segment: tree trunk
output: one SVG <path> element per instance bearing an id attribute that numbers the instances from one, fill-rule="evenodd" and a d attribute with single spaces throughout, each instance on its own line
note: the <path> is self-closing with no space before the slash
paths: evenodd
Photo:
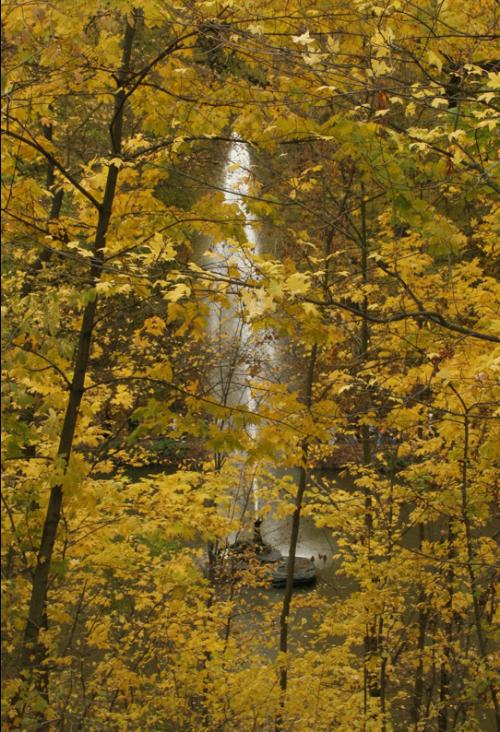
<path id="1" fill-rule="evenodd" d="M 428 613 L 424 606 L 426 601 L 424 589 L 422 588 L 419 593 L 418 608 L 418 639 L 417 643 L 418 657 L 418 662 L 415 677 L 413 700 L 412 715 L 414 722 L 414 731 L 418 732 L 419 721 L 421 716 L 421 711 L 424 687 L 424 653 L 427 629 Z M 419 523 L 419 551 L 421 551 L 425 536 L 425 527 L 423 523 Z"/>
<path id="2" fill-rule="evenodd" d="M 479 591 L 474 563 L 475 556 L 469 510 L 468 487 L 469 478 L 468 473 L 469 458 L 470 424 L 469 410 L 457 390 L 450 384 L 451 388 L 459 399 L 464 410 L 464 443 L 462 465 L 461 487 L 462 519 L 465 531 L 467 559 L 467 563 L 473 607 L 474 618 L 477 637 L 479 654 L 486 671 L 490 670 L 486 640 L 483 632 Z M 497 732 L 500 732 L 500 705 L 498 701 L 497 690 L 493 682 L 489 682 L 489 688 L 494 709 Z"/>
<path id="3" fill-rule="evenodd" d="M 45 647 L 40 641 L 40 632 L 47 614 L 46 606 L 50 572 L 63 501 L 63 488 L 61 482 L 51 489 L 35 569 L 20 664 L 21 673 L 29 682 L 33 681 L 37 691 L 42 692 L 43 663 L 46 655 Z M 75 359 L 75 364 L 57 455 L 65 471 L 70 460 L 80 404 L 83 396 L 85 379 L 88 367 L 97 303 L 97 296 L 85 306 L 81 325 Z M 90 275 L 91 286 L 95 286 L 101 274 L 104 248 L 112 210 L 118 175 L 118 168 L 112 164 L 109 169 L 102 203 L 99 208 Z M 110 129 L 113 155 L 121 152 L 124 105 L 127 96 L 123 86 L 128 74 L 135 27 L 127 21 L 124 39 L 121 71 L 118 80 L 118 91 L 116 95 L 113 121 Z"/>
<path id="4" fill-rule="evenodd" d="M 368 709 L 368 695 L 372 697 L 380 697 L 379 676 L 368 670 L 367 663 L 377 652 L 378 646 L 376 628 L 378 618 L 374 617 L 366 626 L 364 642 L 364 712 L 366 717 Z M 360 204 L 361 226 L 360 238 L 361 254 L 361 271 L 363 286 L 369 283 L 368 262 L 369 249 L 366 216 L 365 189 L 362 183 Z M 364 487 L 364 504 L 365 538 L 367 550 L 368 562 L 371 563 L 371 539 L 373 528 L 373 515 L 372 496 L 369 487 Z M 369 466 L 372 461 L 372 450 L 369 426 L 364 423 L 361 427 L 362 457 L 363 466 Z M 368 319 L 364 317 L 361 324 L 361 335 L 360 358 L 361 364 L 367 360 L 370 340 L 370 332 Z M 365 316 L 368 312 L 368 299 L 365 295 L 362 303 L 361 309 Z M 367 395 L 365 402 L 367 407 L 369 399 Z"/>
<path id="5" fill-rule="evenodd" d="M 288 623 L 293 593 L 293 584 L 296 550 L 300 525 L 302 504 L 307 482 L 307 467 L 306 467 L 308 447 L 306 438 L 302 446 L 302 463 L 299 468 L 299 478 L 295 500 L 295 506 L 293 514 L 288 558 L 287 579 L 280 617 L 280 626 L 279 649 L 281 655 L 280 682 L 280 697 L 279 708 L 275 721 L 275 732 L 283 732 L 283 713 L 287 688 L 288 677 L 287 660 L 286 656 L 288 649 Z M 312 390 L 317 352 L 317 345 L 314 344 L 311 351 L 307 376 L 305 394 L 306 407 L 310 410 L 312 401 Z"/>
<path id="6" fill-rule="evenodd" d="M 438 732 L 447 732 L 448 728 L 448 706 L 450 678 L 450 662 L 451 646 L 453 639 L 453 609 L 454 577 L 453 560 L 455 556 L 454 543 L 455 538 L 452 524 L 452 520 L 449 516 L 448 521 L 448 551 L 447 555 L 448 561 L 448 569 L 446 573 L 446 580 L 448 596 L 446 607 L 449 616 L 444 623 L 445 639 L 446 647 L 445 645 L 444 657 L 441 663 L 440 674 L 439 704 L 438 721 Z"/>

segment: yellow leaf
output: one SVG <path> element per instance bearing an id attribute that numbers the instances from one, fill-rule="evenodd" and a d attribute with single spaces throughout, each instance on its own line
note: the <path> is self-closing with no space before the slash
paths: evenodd
<path id="1" fill-rule="evenodd" d="M 437 67 L 439 72 L 442 70 L 443 63 L 439 56 L 433 51 L 431 50 L 427 52 L 427 58 L 428 60 L 430 65 L 433 66 Z"/>
<path id="2" fill-rule="evenodd" d="M 289 277 L 286 281 L 286 286 L 288 290 L 291 294 L 303 294 L 308 291 L 310 286 L 309 281 L 308 275 L 296 272 Z"/>
<path id="3" fill-rule="evenodd" d="M 157 316 L 152 317 L 147 319 L 144 323 L 143 330 L 147 333 L 151 335 L 161 335 L 165 328 L 165 324 L 163 320 Z"/>
<path id="4" fill-rule="evenodd" d="M 176 302 L 184 297 L 188 297 L 191 291 L 189 287 L 185 284 L 181 283 L 177 284 L 165 294 L 165 299 L 171 302 Z"/>

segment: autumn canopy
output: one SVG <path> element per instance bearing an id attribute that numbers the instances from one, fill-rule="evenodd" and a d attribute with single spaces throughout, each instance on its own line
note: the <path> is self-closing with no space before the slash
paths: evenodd
<path id="1" fill-rule="evenodd" d="M 3 689 L 2 730 L 154 732 L 500 732 L 495 581 L 500 315 L 498 276 L 500 63 L 497 2 L 456 0 L 4 0 L 2 12 L 2 352 L 2 596 Z M 285 556 L 283 587 L 271 587 L 272 566 L 261 554 L 272 550 Z M 296 572 L 309 559 L 316 584 L 296 589 Z"/>

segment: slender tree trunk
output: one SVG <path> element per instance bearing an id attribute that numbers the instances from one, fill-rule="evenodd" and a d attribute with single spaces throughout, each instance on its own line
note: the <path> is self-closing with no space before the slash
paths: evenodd
<path id="1" fill-rule="evenodd" d="M 55 174 L 55 169 L 52 163 L 48 163 L 47 171 L 46 186 L 52 193 L 52 201 L 49 216 L 49 221 L 53 221 L 59 218 L 61 208 L 64 194 L 63 189 L 53 190 L 56 181 Z M 35 279 L 45 263 L 48 262 L 52 253 L 50 249 L 46 248 L 39 255 L 34 262 L 29 268 L 21 289 L 21 297 L 23 298 L 31 293 Z M 40 671 L 39 685 L 40 693 L 48 704 L 48 671 L 44 669 Z M 44 126 L 44 134 L 47 140 L 52 141 L 53 135 L 53 129 L 52 125 Z M 45 631 L 48 627 L 46 608 L 44 609 L 41 626 Z"/>
<path id="2" fill-rule="evenodd" d="M 378 649 L 381 655 L 380 676 L 380 680 L 379 684 L 380 690 L 380 709 L 382 717 L 381 720 L 381 732 L 387 732 L 386 702 L 387 698 L 387 662 L 388 658 L 383 638 L 384 626 L 384 620 L 382 616 L 379 621 L 378 638 Z"/>
<path id="3" fill-rule="evenodd" d="M 448 532 L 447 536 L 448 546 L 447 559 L 448 557 L 448 568 L 446 574 L 446 582 L 448 598 L 446 605 L 446 612 L 449 614 L 444 623 L 445 645 L 444 654 L 440 669 L 439 709 L 438 716 L 438 732 L 447 732 L 448 728 L 449 697 L 450 695 L 450 668 L 451 646 L 453 639 L 453 608 L 454 576 L 453 561 L 455 556 L 454 541 L 455 539 L 451 516 L 448 519 Z"/>
<path id="4" fill-rule="evenodd" d="M 283 732 L 283 714 L 288 682 L 287 656 L 288 648 L 288 624 L 293 594 L 293 584 L 296 550 L 300 525 L 302 504 L 307 482 L 307 460 L 308 446 L 306 438 L 302 446 L 302 463 L 299 468 L 299 477 L 295 500 L 295 506 L 293 514 L 289 548 L 286 585 L 280 617 L 280 625 L 279 650 L 281 655 L 280 682 L 280 697 L 279 708 L 275 721 L 275 732 Z M 314 344 L 311 351 L 306 381 L 305 398 L 306 407 L 310 410 L 312 402 L 312 390 L 317 352 L 317 345 Z"/>
<path id="5" fill-rule="evenodd" d="M 413 700 L 412 716 L 414 721 L 414 731 L 418 732 L 419 723 L 423 698 L 424 684 L 424 653 L 427 629 L 428 613 L 425 608 L 426 599 L 423 587 L 419 592 L 418 609 L 418 639 L 417 643 L 418 661 L 415 677 Z M 425 538 L 425 525 L 419 522 L 419 550 L 422 550 L 422 546 Z"/>
<path id="6" fill-rule="evenodd" d="M 377 651 L 377 635 L 376 631 L 377 619 L 375 616 L 366 626 L 364 642 L 364 709 L 365 719 L 368 709 L 368 696 L 380 697 L 379 676 L 368 669 L 368 663 Z M 360 238 L 361 254 L 361 272 L 363 285 L 369 284 L 368 262 L 369 247 L 366 216 L 365 189 L 362 183 L 360 204 L 361 226 Z M 364 487 L 364 507 L 365 539 L 369 564 L 371 564 L 371 540 L 373 529 L 373 502 L 370 488 Z M 369 426 L 364 423 L 361 427 L 362 457 L 362 464 L 366 467 L 372 464 L 372 450 Z M 368 318 L 363 318 L 361 324 L 360 363 L 367 361 L 370 339 L 370 330 Z M 368 314 L 368 298 L 364 296 L 361 309 L 364 314 Z M 366 406 L 368 403 L 368 396 L 366 396 Z"/>
<path id="7" fill-rule="evenodd" d="M 488 649 L 482 626 L 482 612 L 480 604 L 479 589 L 474 564 L 475 556 L 469 511 L 468 488 L 469 443 L 470 439 L 470 422 L 469 411 L 465 403 L 455 388 L 451 385 L 452 389 L 460 400 L 464 409 L 464 443 L 462 465 L 461 488 L 461 499 L 462 521 L 465 529 L 467 560 L 467 564 L 473 607 L 474 619 L 478 643 L 479 655 L 483 662 L 485 670 L 489 670 Z M 489 688 L 494 709 L 497 732 L 500 732 L 500 706 L 496 688 L 493 682 L 489 682 Z"/>
<path id="8" fill-rule="evenodd" d="M 436 650 L 436 646 L 435 642 L 432 642 L 430 651 L 431 653 L 431 665 L 428 683 L 426 684 L 424 689 L 425 693 L 425 702 L 423 732 L 427 732 L 429 730 L 431 707 L 433 704 L 437 686 L 437 673 Z M 431 617 L 428 622 L 428 636 L 434 639 L 437 625 L 437 621 L 435 617 Z"/>
<path id="9" fill-rule="evenodd" d="M 63 501 L 63 488 L 61 482 L 51 489 L 35 569 L 20 664 L 22 674 L 28 681 L 33 681 L 36 689 L 42 691 L 41 682 L 46 651 L 40 640 L 40 631 L 44 624 L 47 611 L 46 606 L 50 572 Z M 76 351 L 74 371 L 57 453 L 58 458 L 66 469 L 70 460 L 80 404 L 84 391 L 84 384 L 88 366 L 97 302 L 97 296 L 85 306 Z M 116 189 L 118 168 L 112 164 L 109 169 L 102 203 L 99 208 L 90 277 L 91 286 L 96 284 L 101 274 L 104 248 Z M 112 150 L 115 155 L 121 152 L 123 117 L 126 94 L 123 86 L 128 76 L 131 53 L 135 27 L 127 21 L 124 39 L 121 71 L 118 81 L 119 88 L 115 100 L 115 111 L 110 129 Z"/>

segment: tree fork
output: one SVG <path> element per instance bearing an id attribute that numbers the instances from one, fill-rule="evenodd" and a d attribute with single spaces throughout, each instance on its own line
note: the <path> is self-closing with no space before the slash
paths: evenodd
<path id="1" fill-rule="evenodd" d="M 56 183 L 55 172 L 55 167 L 52 162 L 48 161 L 46 184 L 47 189 L 52 192 L 52 200 L 51 209 L 49 215 L 49 221 L 58 219 L 60 214 L 64 193 L 63 188 L 54 189 Z M 52 250 L 46 247 L 39 255 L 28 271 L 21 290 L 21 297 L 26 297 L 31 291 L 36 277 L 43 267 L 43 266 L 50 258 L 52 254 Z M 44 127 L 44 135 L 49 142 L 52 142 L 53 134 L 53 128 L 51 124 Z"/>

